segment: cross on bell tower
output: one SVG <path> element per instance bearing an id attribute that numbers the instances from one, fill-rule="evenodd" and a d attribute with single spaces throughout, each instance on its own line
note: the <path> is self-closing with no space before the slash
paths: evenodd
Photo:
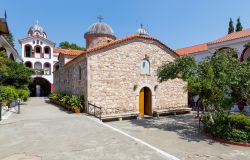
<path id="1" fill-rule="evenodd" d="M 102 22 L 104 18 L 101 16 L 101 15 L 97 17 L 99 20 L 99 22 Z"/>

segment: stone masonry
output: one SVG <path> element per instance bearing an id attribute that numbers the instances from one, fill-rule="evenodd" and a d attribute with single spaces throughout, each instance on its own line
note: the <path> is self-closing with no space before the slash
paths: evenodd
<path id="1" fill-rule="evenodd" d="M 81 55 L 66 64 L 60 63 L 64 58 L 62 55 L 59 59 L 59 70 L 54 72 L 55 82 L 55 91 L 64 93 L 84 95 L 86 102 L 88 101 L 104 108 L 103 114 L 107 115 L 124 114 L 136 112 L 139 112 L 139 92 L 144 87 L 148 87 L 152 93 L 152 111 L 165 109 L 185 107 L 187 106 L 187 92 L 185 91 L 186 83 L 179 79 L 170 80 L 166 82 L 159 83 L 156 75 L 158 67 L 166 63 L 174 61 L 176 57 L 175 53 L 159 42 L 152 39 L 135 38 L 124 42 L 123 42 Z M 141 61 L 146 57 L 148 57 L 150 64 L 150 74 L 145 75 L 141 74 L 140 65 Z M 79 79 L 79 71 L 81 67 L 81 79 Z"/>

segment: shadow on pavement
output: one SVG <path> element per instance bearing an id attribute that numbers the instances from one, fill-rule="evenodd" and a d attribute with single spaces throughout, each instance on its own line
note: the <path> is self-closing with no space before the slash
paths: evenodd
<path id="1" fill-rule="evenodd" d="M 189 142 L 195 141 L 196 142 L 205 141 L 212 145 L 215 141 L 211 139 L 206 138 L 202 133 L 202 132 L 198 127 L 198 120 L 193 119 L 195 118 L 194 114 L 187 114 L 183 115 L 179 115 L 173 116 L 175 115 L 170 115 L 158 118 L 146 118 L 138 120 L 137 121 L 136 119 L 128 121 L 134 125 L 139 126 L 146 128 L 155 128 L 170 132 L 174 132 L 178 135 L 180 139 L 186 140 Z M 222 144 L 226 146 L 228 145 Z"/>

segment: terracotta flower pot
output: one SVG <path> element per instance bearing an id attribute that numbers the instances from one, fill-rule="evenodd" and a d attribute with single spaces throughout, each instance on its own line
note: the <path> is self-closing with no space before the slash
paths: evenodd
<path id="1" fill-rule="evenodd" d="M 7 106 L 8 102 L 7 101 L 3 101 L 1 104 L 3 107 Z"/>
<path id="2" fill-rule="evenodd" d="M 76 108 L 78 109 L 74 109 L 75 114 L 76 113 L 80 113 L 80 108 Z"/>
<path id="3" fill-rule="evenodd" d="M 71 106 L 67 104 L 66 103 L 66 108 L 69 110 L 71 110 Z"/>

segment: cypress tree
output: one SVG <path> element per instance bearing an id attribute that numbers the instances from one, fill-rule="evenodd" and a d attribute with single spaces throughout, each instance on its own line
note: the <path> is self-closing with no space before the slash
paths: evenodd
<path id="1" fill-rule="evenodd" d="M 236 32 L 241 31 L 242 31 L 243 28 L 240 21 L 240 16 L 237 20 L 236 28 Z"/>
<path id="2" fill-rule="evenodd" d="M 228 34 L 232 33 L 233 31 L 234 33 L 234 27 L 233 23 L 232 18 L 230 18 L 228 30 Z"/>

